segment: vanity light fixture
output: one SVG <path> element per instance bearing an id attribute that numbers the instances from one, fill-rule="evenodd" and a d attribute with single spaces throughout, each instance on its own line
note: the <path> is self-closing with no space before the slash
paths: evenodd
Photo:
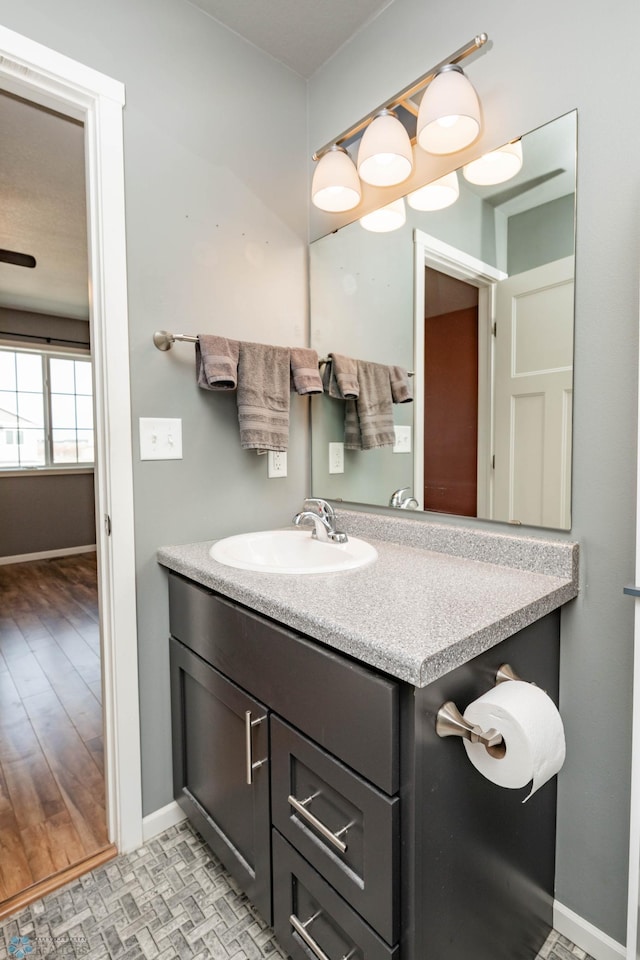
<path id="1" fill-rule="evenodd" d="M 358 205 L 361 195 L 360 180 L 374 186 L 391 186 L 400 183 L 410 175 L 413 166 L 412 141 L 412 120 L 417 117 L 415 138 L 420 147 L 434 154 L 448 154 L 464 148 L 476 139 L 481 129 L 480 105 L 476 92 L 458 64 L 487 43 L 487 34 L 481 33 L 313 154 L 313 158 L 318 164 L 313 177 L 312 200 L 315 206 L 330 212 L 345 212 Z M 356 170 L 346 150 L 360 140 Z M 406 125 L 399 119 L 396 112 L 401 109 L 407 118 Z M 419 108 L 415 99 L 420 93 L 422 97 Z"/>
<path id="2" fill-rule="evenodd" d="M 406 222 L 406 210 L 403 197 L 379 208 L 360 218 L 359 222 L 363 228 L 371 232 L 380 233 L 390 232 L 403 226 Z"/>
<path id="3" fill-rule="evenodd" d="M 470 145 L 479 135 L 481 127 L 480 105 L 477 93 L 459 65 L 455 64 L 446 64 L 436 75 L 427 88 L 421 102 L 417 122 L 417 143 L 427 152 L 440 155 L 454 153 Z"/>
<path id="4" fill-rule="evenodd" d="M 344 212 L 352 209 L 359 204 L 361 196 L 361 186 L 354 163 L 345 148 L 333 144 L 320 158 L 312 182 L 312 198 L 314 205 L 323 210 L 330 212 Z"/>
<path id="5" fill-rule="evenodd" d="M 463 174 L 466 180 L 477 185 L 493 185 L 505 182 L 515 176 L 523 166 L 523 156 L 521 140 L 517 139 L 504 145 L 497 149 L 481 156 L 463 167 Z"/>
<path id="6" fill-rule="evenodd" d="M 375 186 L 388 186 L 400 183 L 407 179 L 413 168 L 413 158 L 411 142 L 407 131 L 393 111 L 383 110 L 373 120 L 365 130 L 358 149 L 357 170 L 362 181 Z"/>
<path id="7" fill-rule="evenodd" d="M 435 211 L 444 209 L 452 205 L 458 199 L 459 193 L 458 173 L 454 171 L 414 191 L 407 196 L 407 201 L 410 207 L 419 211 Z"/>

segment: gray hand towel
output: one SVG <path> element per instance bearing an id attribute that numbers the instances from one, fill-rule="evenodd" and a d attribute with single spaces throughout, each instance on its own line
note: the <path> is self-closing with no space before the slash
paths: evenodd
<path id="1" fill-rule="evenodd" d="M 323 383 L 319 373 L 317 351 L 306 348 L 291 348 L 290 354 L 291 366 L 291 377 L 293 386 L 297 393 L 301 395 L 323 393 Z"/>
<path id="2" fill-rule="evenodd" d="M 345 448 L 366 450 L 384 446 L 393 446 L 395 442 L 395 434 L 393 422 L 391 384 L 389 366 L 357 360 L 357 377 L 361 393 L 355 403 L 347 402 L 345 412 Z M 359 431 L 356 431 L 353 413 L 353 405 L 356 411 Z"/>
<path id="3" fill-rule="evenodd" d="M 399 366 L 391 365 L 389 368 L 392 398 L 394 403 L 413 402 L 413 391 L 411 381 L 407 370 Z"/>
<path id="4" fill-rule="evenodd" d="M 197 340 L 195 349 L 197 382 L 199 387 L 210 390 L 235 390 L 237 386 L 237 374 L 239 351 L 239 342 L 222 337 L 210 335 L 199 335 Z"/>
<path id="5" fill-rule="evenodd" d="M 355 399 L 347 399 L 345 403 L 344 436 L 344 443 L 345 449 L 354 450 L 363 450 L 359 419 Z"/>
<path id="6" fill-rule="evenodd" d="M 241 446 L 245 449 L 255 449 L 261 452 L 269 450 L 286 451 L 288 444 L 290 386 L 290 352 L 288 348 L 244 342 L 240 342 L 239 350 L 237 399 Z"/>
<path id="7" fill-rule="evenodd" d="M 326 392 L 333 398 L 340 399 L 356 398 L 359 394 L 359 388 L 357 372 L 357 360 L 334 353 L 329 353 L 329 361 L 325 366 L 323 378 L 323 384 Z"/>

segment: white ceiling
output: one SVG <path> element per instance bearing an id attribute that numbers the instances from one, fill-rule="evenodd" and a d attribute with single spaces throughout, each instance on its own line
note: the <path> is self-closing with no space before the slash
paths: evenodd
<path id="1" fill-rule="evenodd" d="M 360 29 L 394 0 L 189 0 L 188 1 L 301 75 L 308 78 Z"/>
<path id="2" fill-rule="evenodd" d="M 0 262 L 0 305 L 75 318 L 88 319 L 88 281 L 84 171 L 84 131 L 82 125 L 0 91 L 0 210 L 0 248 L 34 256 L 37 264 L 33 269 Z"/>

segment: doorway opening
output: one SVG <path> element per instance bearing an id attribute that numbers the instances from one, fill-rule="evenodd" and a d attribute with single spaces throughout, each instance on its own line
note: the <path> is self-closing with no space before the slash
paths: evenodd
<path id="1" fill-rule="evenodd" d="M 507 274 L 417 229 L 414 235 L 415 266 L 414 315 L 414 359 L 417 383 L 425 385 L 414 397 L 414 485 L 421 509 L 473 517 L 491 518 L 493 505 L 493 342 L 495 293 L 498 282 L 506 278 Z"/>
<path id="2" fill-rule="evenodd" d="M 103 742 L 101 643 L 97 581 L 94 476 L 95 459 L 93 381 L 90 349 L 84 131 L 82 123 L 30 101 L 0 90 L 0 126 L 3 132 L 2 177 L 5 194 L 0 246 L 12 255 L 0 265 L 0 576 L 0 790 L 3 796 L 1 846 L 6 855 L 0 858 L 0 916 L 56 878 L 67 880 L 83 871 L 83 862 L 103 862 L 117 852 L 108 839 Z M 27 251 L 30 267 L 25 270 L 20 258 Z"/>
<path id="3" fill-rule="evenodd" d="M 424 365 L 424 481 L 423 502 L 425 510 L 473 517 L 477 516 L 478 428 L 478 322 L 479 295 L 477 287 L 427 266 L 425 270 Z"/>
<path id="4" fill-rule="evenodd" d="M 123 852 L 135 849 L 142 841 L 141 786 L 133 528 L 133 500 L 126 271 L 122 113 L 125 88 L 118 82 L 4 27 L 0 27 L 0 87 L 6 92 L 72 118 L 84 124 L 89 287 L 90 291 L 89 320 L 94 380 L 95 416 L 95 539 L 97 550 L 97 579 L 100 602 L 107 840 Z"/>

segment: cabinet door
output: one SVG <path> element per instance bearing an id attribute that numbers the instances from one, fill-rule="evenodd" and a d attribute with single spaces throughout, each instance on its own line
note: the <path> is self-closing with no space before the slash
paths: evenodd
<path id="1" fill-rule="evenodd" d="M 268 713 L 266 708 L 177 641 L 170 638 L 171 660 L 174 797 L 191 821 L 268 922 L 271 921 L 269 773 L 267 764 L 268 748 Z"/>

